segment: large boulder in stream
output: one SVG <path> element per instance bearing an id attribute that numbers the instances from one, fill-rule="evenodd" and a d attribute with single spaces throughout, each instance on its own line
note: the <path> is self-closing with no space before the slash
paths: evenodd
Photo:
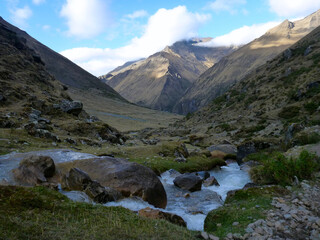
<path id="1" fill-rule="evenodd" d="M 139 211 L 139 216 L 140 216 L 152 219 L 162 219 L 170 222 L 177 225 L 181 226 L 186 227 L 186 224 L 184 220 L 179 216 L 174 214 L 161 211 L 156 209 L 152 209 L 148 207 L 140 210 Z"/>
<path id="2" fill-rule="evenodd" d="M 175 178 L 173 182 L 174 182 L 174 185 L 184 190 L 187 190 L 192 192 L 201 190 L 202 183 L 202 179 L 194 174 L 195 173 L 185 173 Z"/>
<path id="3" fill-rule="evenodd" d="M 61 183 L 62 190 L 73 191 L 71 190 L 83 191 L 92 199 L 96 202 L 100 203 L 104 203 L 118 200 L 123 196 L 119 192 L 112 188 L 103 186 L 98 182 L 92 180 L 88 174 L 80 169 L 76 168 L 72 168 L 67 174 L 63 176 Z"/>
<path id="4" fill-rule="evenodd" d="M 137 196 L 148 202 L 156 207 L 165 208 L 167 203 L 167 198 L 165 190 L 161 182 L 155 173 L 150 169 L 137 163 L 133 163 L 123 159 L 114 158 L 105 156 L 100 158 L 75 161 L 73 166 L 81 169 L 103 186 L 112 188 L 120 192 L 124 197 Z"/>
<path id="5" fill-rule="evenodd" d="M 17 182 L 23 185 L 30 185 L 32 186 L 47 183 L 49 182 L 49 179 L 53 178 L 56 172 L 56 170 L 54 162 L 51 157 L 46 156 L 42 156 L 32 155 L 23 159 L 20 163 L 18 168 L 12 170 L 14 178 Z"/>

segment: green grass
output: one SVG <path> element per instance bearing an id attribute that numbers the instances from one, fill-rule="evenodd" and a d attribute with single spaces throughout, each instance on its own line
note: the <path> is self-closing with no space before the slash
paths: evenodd
<path id="1" fill-rule="evenodd" d="M 265 219 L 266 216 L 265 211 L 271 209 L 272 207 L 271 203 L 274 196 L 279 196 L 285 193 L 287 191 L 281 187 L 275 186 L 270 187 L 262 188 L 250 188 L 246 190 L 242 190 L 236 191 L 235 195 L 226 199 L 225 205 L 217 209 L 210 212 L 206 218 L 204 226 L 205 231 L 212 233 L 220 238 L 224 238 L 229 233 L 237 233 L 244 234 L 246 229 L 247 225 L 259 219 Z M 239 222 L 239 225 L 235 226 L 231 225 L 235 222 Z M 217 224 L 221 224 L 221 226 L 217 226 Z M 260 207 L 255 207 L 258 205 Z"/>
<path id="2" fill-rule="evenodd" d="M 12 240 L 21 239 L 53 240 L 62 239 L 72 239 L 76 240 L 85 239 L 150 239 L 195 239 L 196 233 L 162 220 L 152 220 L 139 217 L 134 213 L 126 209 L 119 207 L 104 207 L 100 205 L 94 205 L 82 203 L 76 203 L 69 200 L 60 193 L 41 187 L 29 188 L 6 186 L 0 186 L 0 239 L 8 239 Z"/>
<path id="3" fill-rule="evenodd" d="M 295 176 L 300 180 L 306 179 L 310 179 L 312 176 L 312 174 L 320 169 L 320 162 L 318 157 L 314 154 L 312 154 L 304 150 L 300 153 L 299 157 L 295 158 L 290 158 L 286 157 L 282 154 L 278 153 L 267 156 L 261 156 L 260 161 L 261 165 L 251 168 L 250 173 L 251 179 L 255 182 L 261 184 L 273 184 L 288 185 L 292 184 Z"/>

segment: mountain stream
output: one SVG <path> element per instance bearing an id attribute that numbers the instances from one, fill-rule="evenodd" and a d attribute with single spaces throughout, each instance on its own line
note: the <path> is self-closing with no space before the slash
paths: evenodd
<path id="1" fill-rule="evenodd" d="M 191 193 L 174 186 L 173 181 L 175 177 L 180 173 L 170 170 L 163 173 L 160 177 L 160 179 L 167 193 L 167 206 L 164 211 L 176 214 L 182 217 L 187 224 L 188 229 L 202 231 L 205 218 L 209 211 L 221 207 L 229 191 L 243 188 L 246 183 L 251 182 L 248 173 L 240 168 L 237 163 L 231 162 L 226 166 L 210 171 L 210 175 L 216 178 L 220 185 L 207 187 L 202 186 L 202 190 Z M 0 156 L 0 183 L 15 184 L 10 171 L 18 166 L 20 161 L 25 157 L 31 155 L 43 155 L 50 156 L 57 163 L 97 157 L 90 154 L 76 152 L 69 150 L 48 150 L 25 153 L 11 153 L 6 155 Z M 116 202 L 110 202 L 103 205 L 108 206 L 121 206 L 134 211 L 137 211 L 146 207 L 155 208 L 138 197 L 124 199 Z M 74 201 L 93 202 L 82 192 L 72 191 L 70 192 L 60 191 Z M 189 197 L 184 196 L 189 193 Z"/>

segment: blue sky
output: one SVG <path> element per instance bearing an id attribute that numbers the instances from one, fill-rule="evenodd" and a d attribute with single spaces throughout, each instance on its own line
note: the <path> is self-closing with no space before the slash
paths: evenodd
<path id="1" fill-rule="evenodd" d="M 28 32 L 32 36 L 44 44 L 67 57 L 95 75 L 104 74 L 127 61 L 133 60 L 148 56 L 179 40 L 195 37 L 215 37 L 210 46 L 233 45 L 244 44 L 261 35 L 269 29 L 287 18 L 295 19 L 307 16 L 320 8 L 320 0 L 158 0 L 31 0 L 0 0 L 0 14 L 4 19 Z"/>

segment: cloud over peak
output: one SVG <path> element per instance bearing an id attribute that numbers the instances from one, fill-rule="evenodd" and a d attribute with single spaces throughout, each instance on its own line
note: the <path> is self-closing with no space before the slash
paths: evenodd
<path id="1" fill-rule="evenodd" d="M 163 49 L 165 46 L 170 45 L 177 41 L 190 38 L 197 36 L 198 30 L 211 16 L 189 12 L 185 6 L 179 6 L 172 9 L 160 9 L 153 15 L 149 19 L 142 36 L 133 38 L 128 45 L 116 49 L 86 48 L 79 48 L 69 49 L 60 53 L 81 66 L 81 67 L 98 76 L 99 75 L 105 74 L 116 67 L 125 63 L 125 62 L 147 57 L 152 54 Z"/>

